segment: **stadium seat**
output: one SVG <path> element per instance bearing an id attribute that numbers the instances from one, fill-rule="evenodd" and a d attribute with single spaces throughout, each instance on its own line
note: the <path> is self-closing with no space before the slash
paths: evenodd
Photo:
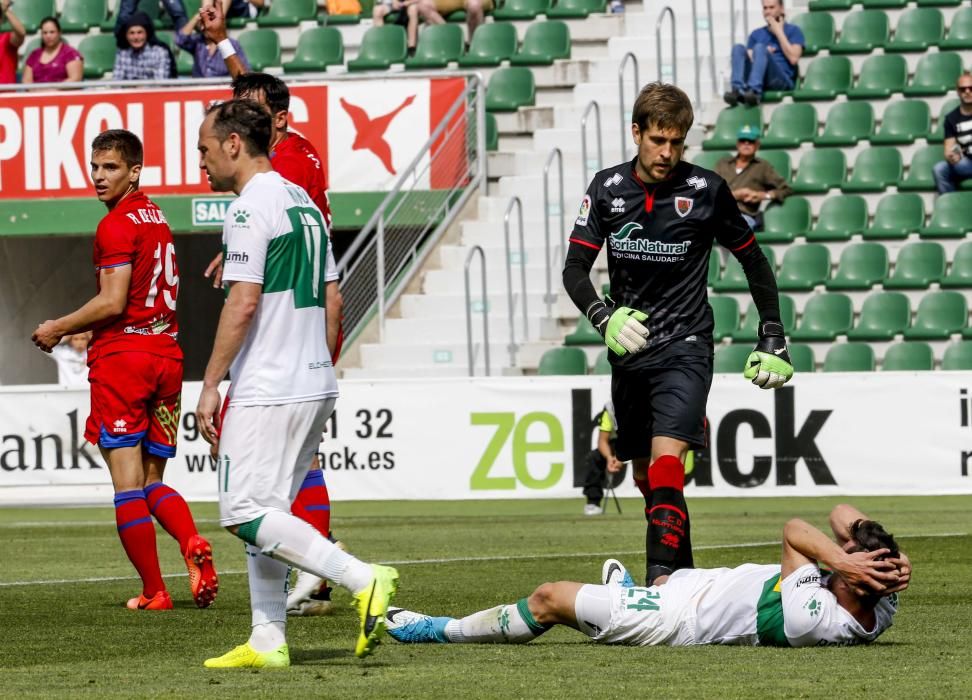
<path id="1" fill-rule="evenodd" d="M 191 53 L 182 49 L 176 45 L 174 33 L 167 30 L 160 30 L 156 32 L 156 37 L 163 41 L 169 46 L 176 61 L 176 68 L 178 76 L 191 76 L 193 68 L 194 60 Z"/>
<path id="2" fill-rule="evenodd" d="M 66 33 L 73 32 L 86 33 L 91 27 L 98 27 L 106 20 L 108 13 L 108 0 L 65 0 L 59 20 L 62 31 Z M 19 6 L 14 9 L 19 12 Z"/>
<path id="3" fill-rule="evenodd" d="M 926 51 L 928 47 L 938 45 L 944 35 L 944 18 L 941 10 L 934 8 L 914 8 L 904 12 L 899 16 L 893 37 L 885 46 L 885 51 L 892 52 Z"/>
<path id="4" fill-rule="evenodd" d="M 972 49 L 972 7 L 965 7 L 959 9 L 952 15 L 948 29 L 947 35 L 939 44 L 940 50 L 952 49 L 963 50 Z"/>
<path id="5" fill-rule="evenodd" d="M 828 112 L 823 133 L 814 139 L 814 143 L 819 146 L 854 146 L 861 140 L 867 140 L 873 132 L 875 120 L 872 105 L 868 102 L 843 102 L 834 104 Z"/>
<path id="6" fill-rule="evenodd" d="M 823 372 L 859 372 L 874 371 L 876 363 L 873 349 L 866 343 L 848 343 L 834 345 L 829 349 L 825 357 L 823 367 Z"/>
<path id="7" fill-rule="evenodd" d="M 702 144 L 704 150 L 724 149 L 736 147 L 737 139 L 737 133 L 744 125 L 753 125 L 761 128 L 762 122 L 760 107 L 737 106 L 730 108 L 723 109 L 719 112 L 712 135 Z"/>
<path id="8" fill-rule="evenodd" d="M 606 349 L 597 355 L 592 372 L 595 375 L 611 375 L 612 370 L 608 355 L 609 351 Z"/>
<path id="9" fill-rule="evenodd" d="M 848 99 L 866 99 L 870 100 L 889 97 L 893 94 L 902 92 L 907 82 L 908 72 L 907 62 L 903 56 L 897 55 L 873 55 L 865 59 L 856 83 L 847 90 Z"/>
<path id="10" fill-rule="evenodd" d="M 711 170 L 714 170 L 718 161 L 733 154 L 727 151 L 702 151 L 694 153 L 686 159 L 697 166 Z"/>
<path id="11" fill-rule="evenodd" d="M 878 202 L 873 221 L 869 227 L 863 231 L 863 239 L 904 239 L 911 233 L 918 231 L 924 225 L 924 206 L 922 198 L 918 195 L 913 193 L 893 193 L 885 196 Z"/>
<path id="12" fill-rule="evenodd" d="M 759 157 L 770 163 L 780 176 L 787 181 L 791 181 L 792 170 L 789 153 L 783 150 L 766 150 L 759 153 Z"/>
<path id="13" fill-rule="evenodd" d="M 406 36 L 405 29 L 398 25 L 383 25 L 378 27 L 373 26 L 364 33 L 357 58 L 348 61 L 347 65 L 348 71 L 386 70 L 394 63 L 404 63 L 407 55 Z"/>
<path id="14" fill-rule="evenodd" d="M 911 83 L 904 88 L 903 93 L 908 96 L 931 96 L 942 95 L 954 89 L 955 84 L 959 75 L 963 69 L 961 57 L 958 53 L 947 52 L 926 53 L 919 60 Z"/>
<path id="15" fill-rule="evenodd" d="M 836 273 L 826 284 L 826 289 L 834 291 L 867 289 L 883 281 L 888 275 L 889 264 L 887 251 L 882 244 L 869 242 L 852 244 L 845 247 L 841 253 Z"/>
<path id="16" fill-rule="evenodd" d="M 585 375 L 587 371 L 587 361 L 585 352 L 581 348 L 571 347 L 561 347 L 548 350 L 543 353 L 539 362 L 537 373 L 542 376 L 563 375 Z"/>
<path id="17" fill-rule="evenodd" d="M 904 338 L 909 339 L 947 339 L 951 334 L 958 333 L 967 327 L 968 305 L 965 293 L 950 290 L 926 293 L 920 300 L 912 326 L 904 331 Z"/>
<path id="18" fill-rule="evenodd" d="M 355 25 L 360 23 L 361 19 L 361 15 L 351 14 L 330 14 L 326 12 L 322 12 L 318 14 L 318 20 L 322 25 L 327 26 Z M 370 17 L 370 12 L 368 16 Z"/>
<path id="19" fill-rule="evenodd" d="M 303 21 L 316 19 L 317 9 L 317 0 L 273 0 L 268 12 L 257 17 L 257 25 L 261 27 L 281 27 L 294 26 Z"/>
<path id="20" fill-rule="evenodd" d="M 897 187 L 899 191 L 933 191 L 935 187 L 932 169 L 935 164 L 943 159 L 943 148 L 939 145 L 928 145 L 917 149 L 914 153 L 906 176 L 899 180 Z"/>
<path id="21" fill-rule="evenodd" d="M 549 9 L 545 13 L 548 18 L 554 19 L 582 19 L 593 13 L 605 13 L 607 6 L 607 0 L 556 0 L 553 6 Z"/>
<path id="22" fill-rule="evenodd" d="M 506 0 L 492 12 L 494 20 L 531 20 L 544 13 L 550 8 L 550 0 Z"/>
<path id="23" fill-rule="evenodd" d="M 811 12 L 798 15 L 791 20 L 793 24 L 801 28 L 806 42 L 803 55 L 810 56 L 824 49 L 828 49 L 834 40 L 836 32 L 833 15 L 823 12 Z"/>
<path id="24" fill-rule="evenodd" d="M 777 274 L 777 283 L 780 290 L 791 291 L 810 291 L 817 285 L 823 284 L 830 277 L 830 253 L 828 248 L 821 244 L 810 243 L 802 245 L 789 246 L 784 254 L 779 272 Z"/>
<path id="25" fill-rule="evenodd" d="M 239 35 L 238 40 L 253 70 L 258 72 L 263 71 L 268 67 L 279 66 L 281 62 L 281 47 L 278 33 L 272 28 L 245 30 Z"/>
<path id="26" fill-rule="evenodd" d="M 405 62 L 406 69 L 437 69 L 446 68 L 450 62 L 458 61 L 462 53 L 464 42 L 464 35 L 460 26 L 452 24 L 427 25 L 419 35 L 415 55 L 407 58 Z"/>
<path id="27" fill-rule="evenodd" d="M 853 12 L 845 15 L 837 41 L 830 48 L 830 54 L 867 53 L 885 45 L 888 39 L 889 31 L 888 15 L 880 10 L 867 9 Z"/>
<path id="28" fill-rule="evenodd" d="M 741 292 L 749 290 L 748 282 L 746 277 L 739 262 L 734 255 L 730 254 L 727 258 L 725 269 L 721 277 L 712 285 L 714 290 L 718 292 Z M 762 246 L 763 253 L 767 258 L 771 267 L 775 269 L 775 255 L 773 249 L 766 246 Z"/>
<path id="29" fill-rule="evenodd" d="M 528 27 L 519 51 L 510 58 L 511 65 L 550 65 L 557 59 L 569 59 L 571 54 L 571 43 L 568 25 L 564 21 L 554 20 L 533 23 Z"/>
<path id="30" fill-rule="evenodd" d="M 714 321 L 713 339 L 718 342 L 730 336 L 739 326 L 740 315 L 738 303 L 735 298 L 728 296 L 717 296 L 709 296 L 709 303 L 712 308 Z"/>
<path id="31" fill-rule="evenodd" d="M 904 100 L 890 103 L 885 110 L 880 126 L 877 131 L 870 139 L 872 144 L 909 144 L 920 138 L 924 138 L 930 130 L 931 118 L 929 107 L 927 102 L 923 100 Z"/>
<path id="32" fill-rule="evenodd" d="M 794 344 L 788 344 L 787 348 L 790 355 L 792 365 L 795 371 L 799 373 L 815 371 L 815 361 L 813 349 L 810 345 L 796 343 Z"/>
<path id="33" fill-rule="evenodd" d="M 569 346 L 596 345 L 603 345 L 604 340 L 586 316 L 581 316 L 574 331 L 565 336 L 564 341 L 564 345 Z"/>
<path id="34" fill-rule="evenodd" d="M 707 282 L 707 287 L 712 287 L 721 274 L 721 257 L 715 246 L 710 251 L 708 263 Z"/>
<path id="35" fill-rule="evenodd" d="M 486 93 L 486 110 L 494 112 L 511 112 L 516 111 L 523 106 L 532 106 L 535 102 L 535 86 L 533 74 L 529 68 L 523 67 L 509 67 L 496 70 L 490 78 Z"/>
<path id="36" fill-rule="evenodd" d="M 902 8 L 906 6 L 908 0 L 859 0 L 862 6 L 867 9 L 877 8 L 878 9 L 889 9 Z"/>
<path id="37" fill-rule="evenodd" d="M 851 327 L 853 318 L 853 307 L 850 297 L 842 293 L 828 292 L 814 295 L 807 301 L 800 324 L 791 334 L 792 339 L 800 341 L 833 341 L 838 335 L 846 334 Z"/>
<path id="38" fill-rule="evenodd" d="M 950 371 L 963 370 L 972 370 L 972 341 L 966 340 L 962 340 L 950 344 L 946 348 L 943 357 L 941 369 Z"/>
<path id="39" fill-rule="evenodd" d="M 761 139 L 762 146 L 768 148 L 780 147 L 787 148 L 794 148 L 805 142 L 813 141 L 816 135 L 818 121 L 815 107 L 810 104 L 792 103 L 782 105 L 773 112 L 768 129 Z"/>
<path id="40" fill-rule="evenodd" d="M 797 193 L 815 193 L 824 194 L 830 189 L 840 187 L 844 180 L 846 171 L 846 161 L 843 151 L 838 149 L 818 149 L 804 153 L 798 165 L 797 175 L 792 184 L 792 189 Z"/>
<path id="41" fill-rule="evenodd" d="M 21 0 L 12 3 L 12 8 L 18 18 L 22 23 L 28 35 L 33 34 L 39 30 L 41 20 L 47 17 L 56 15 L 56 4 L 55 0 Z M 10 31 L 10 26 L 5 17 L 2 32 Z"/>
<path id="42" fill-rule="evenodd" d="M 958 106 L 959 102 L 958 97 L 948 97 L 942 105 L 935 128 L 931 130 L 926 139 L 928 143 L 942 143 L 944 139 L 944 117 Z M 940 148 L 939 153 L 943 153 Z"/>
<path id="43" fill-rule="evenodd" d="M 504 60 L 510 59 L 516 53 L 518 40 L 515 25 L 511 23 L 491 23 L 480 25 L 474 33 L 469 47 L 465 55 L 461 56 L 458 64 L 463 67 L 476 66 L 498 66 Z"/>
<path id="44" fill-rule="evenodd" d="M 344 64 L 344 53 L 343 36 L 338 28 L 326 26 L 304 30 L 300 34 L 293 59 L 283 64 L 284 73 L 293 73 L 325 71 L 328 66 Z"/>
<path id="45" fill-rule="evenodd" d="M 798 196 L 792 196 L 785 199 L 782 204 L 771 204 L 764 212 L 764 229 L 756 234 L 758 238 L 762 243 L 777 242 L 792 242 L 796 236 L 805 235 L 810 228 L 811 222 L 811 208 L 808 200 Z"/>
<path id="46" fill-rule="evenodd" d="M 849 240 L 853 235 L 861 233 L 867 225 L 868 215 L 866 200 L 858 195 L 843 195 L 827 198 L 822 205 L 817 220 L 816 226 L 808 232 L 806 236 L 808 241 L 832 241 Z"/>
<path id="47" fill-rule="evenodd" d="M 117 48 L 116 40 L 114 34 L 90 34 L 83 37 L 78 46 L 78 50 L 84 59 L 83 78 L 88 79 L 100 79 L 104 74 L 113 70 Z"/>
<path id="48" fill-rule="evenodd" d="M 832 100 L 839 94 L 847 92 L 851 85 L 852 79 L 852 66 L 850 60 L 844 56 L 818 56 L 812 60 L 800 85 L 793 93 L 793 99 L 799 101 Z"/>
<path id="49" fill-rule="evenodd" d="M 857 325 L 847 333 L 849 339 L 875 341 L 891 340 L 897 335 L 903 332 L 910 324 L 911 308 L 908 296 L 900 292 L 885 291 L 871 294 L 864 300 Z"/>
<path id="50" fill-rule="evenodd" d="M 488 151 L 494 152 L 499 150 L 499 135 L 497 122 L 494 114 L 487 112 L 485 116 L 486 134 L 486 147 Z M 442 26 L 456 26 L 454 25 L 439 25 Z"/>
<path id="51" fill-rule="evenodd" d="M 959 238 L 963 237 L 972 230 L 972 192 L 952 192 L 940 196 L 936 199 L 930 223 L 919 231 L 922 238 Z"/>
<path id="52" fill-rule="evenodd" d="M 928 6 L 951 7 L 960 5 L 965 0 L 917 0 L 917 6 Z"/>
<path id="53" fill-rule="evenodd" d="M 959 246 L 955 251 L 952 259 L 950 271 L 941 281 L 941 287 L 946 288 L 972 288 L 972 241 L 966 241 Z"/>
<path id="54" fill-rule="evenodd" d="M 888 289 L 926 289 L 932 282 L 937 282 L 944 276 L 946 260 L 944 248 L 939 243 L 919 241 L 907 244 L 899 250 L 892 275 L 884 281 L 884 287 Z"/>
<path id="55" fill-rule="evenodd" d="M 808 7 L 810 11 L 827 10 L 850 10 L 854 1 L 855 0 L 810 0 Z"/>
<path id="56" fill-rule="evenodd" d="M 730 334 L 734 342 L 756 342 L 758 338 L 758 330 L 759 314 L 754 302 L 750 301 L 747 307 L 746 314 L 737 330 Z M 793 298 L 786 294 L 780 294 L 779 298 L 781 322 L 788 333 L 796 326 L 796 310 Z"/>
<path id="57" fill-rule="evenodd" d="M 882 363 L 882 371 L 929 371 L 934 369 L 934 354 L 930 344 L 923 342 L 903 342 L 890 345 L 886 351 Z"/>
<path id="58" fill-rule="evenodd" d="M 752 345 L 736 344 L 718 346 L 715 353 L 713 367 L 714 373 L 724 373 L 741 374 L 745 367 L 747 359 L 753 350 Z"/>
<path id="59" fill-rule="evenodd" d="M 850 178 L 841 185 L 842 190 L 846 192 L 881 192 L 890 186 L 896 185 L 903 172 L 903 166 L 900 153 L 897 148 L 890 146 L 875 146 L 860 152 L 854 164 Z"/>

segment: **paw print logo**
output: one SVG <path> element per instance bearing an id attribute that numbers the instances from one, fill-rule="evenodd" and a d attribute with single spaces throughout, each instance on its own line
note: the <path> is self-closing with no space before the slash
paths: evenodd
<path id="1" fill-rule="evenodd" d="M 251 215 L 249 211 L 243 210 L 237 210 L 234 215 L 234 219 L 236 224 L 242 225 L 246 225 Z"/>

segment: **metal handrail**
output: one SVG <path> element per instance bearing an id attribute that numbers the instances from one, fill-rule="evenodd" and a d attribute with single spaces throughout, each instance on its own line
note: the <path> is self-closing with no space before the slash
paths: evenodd
<path id="1" fill-rule="evenodd" d="M 563 156 L 560 148 L 554 147 L 551 151 L 545 163 L 543 171 L 543 197 L 545 256 L 545 280 L 546 284 L 544 300 L 546 307 L 546 314 L 549 319 L 552 315 L 552 306 L 557 298 L 552 289 L 550 231 L 549 220 L 550 216 L 549 197 L 549 171 L 555 157 L 558 162 L 559 188 L 559 209 L 560 227 L 558 239 L 565 234 L 565 209 Z M 563 259 L 559 263 L 563 265 Z M 563 257 L 563 246 L 561 248 Z"/>
<path id="2" fill-rule="evenodd" d="M 658 69 L 658 81 L 661 82 L 663 78 L 662 71 L 662 53 L 661 30 L 663 21 L 666 15 L 670 18 L 670 25 L 672 69 L 672 84 L 677 85 L 677 66 L 676 43 L 676 19 L 673 9 L 669 6 L 665 6 L 660 12 L 656 24 L 656 30 L 655 34 L 656 42 L 656 54 Z"/>
<path id="3" fill-rule="evenodd" d="M 736 43 L 736 0 L 730 0 L 730 47 Z M 748 0 L 742 0 L 743 24 L 743 39 L 742 43 L 745 44 L 749 34 L 748 27 Z"/>
<path id="4" fill-rule="evenodd" d="M 634 74 L 635 94 L 637 94 L 640 88 L 639 71 L 639 63 L 636 55 L 632 52 L 628 52 L 621 60 L 618 73 L 619 83 L 620 132 L 621 144 L 621 161 L 627 160 L 627 144 L 630 137 L 630 128 L 626 128 L 625 110 L 624 101 L 624 70 L 629 60 L 633 61 L 634 69 Z"/>
<path id="5" fill-rule="evenodd" d="M 589 171 L 589 160 L 587 156 L 587 124 L 588 116 L 593 108 L 596 123 L 595 130 L 597 141 L 597 164 L 595 172 L 600 171 L 603 167 L 603 153 L 601 121 L 601 114 L 599 104 L 593 100 L 587 105 L 582 115 L 580 128 L 581 132 L 582 179 L 581 180 L 582 186 L 586 186 L 589 180 L 588 169 Z"/>
<path id="6" fill-rule="evenodd" d="M 692 0 L 693 45 L 695 77 L 695 98 L 696 105 L 701 105 L 702 101 L 701 94 L 701 62 L 699 49 L 698 32 L 697 1 Z M 714 32 L 712 20 L 712 9 L 711 0 L 706 0 L 707 10 L 707 22 L 709 38 L 709 59 L 711 84 L 712 90 L 716 90 L 716 73 L 714 49 Z"/>
<path id="7" fill-rule="evenodd" d="M 516 352 L 518 348 L 515 338 L 515 306 L 512 281 L 512 265 L 510 243 L 510 217 L 514 206 L 518 211 L 522 297 L 523 325 L 523 341 L 528 340 L 527 290 L 526 279 L 526 269 L 524 264 L 526 251 L 524 240 L 523 207 L 519 196 L 512 196 L 504 214 L 504 231 L 507 278 L 507 287 L 509 326 L 510 336 L 508 348 L 510 355 L 510 366 L 516 366 Z"/>
<path id="8" fill-rule="evenodd" d="M 469 377 L 475 376 L 474 366 L 475 362 L 473 348 L 471 295 L 470 288 L 470 265 L 474 256 L 478 253 L 481 265 L 482 301 L 483 335 L 485 370 L 485 376 L 490 376 L 489 334 L 488 327 L 487 270 L 484 249 L 476 244 L 468 253 L 464 265 L 464 271 L 466 314 L 467 346 Z"/>

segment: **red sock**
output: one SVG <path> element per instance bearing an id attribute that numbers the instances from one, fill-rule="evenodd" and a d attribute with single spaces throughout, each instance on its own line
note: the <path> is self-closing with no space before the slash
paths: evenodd
<path id="1" fill-rule="evenodd" d="M 167 485 L 161 482 L 157 482 L 147 486 L 144 490 L 147 505 L 151 513 L 165 530 L 179 543 L 180 551 L 184 554 L 187 550 L 190 538 L 198 534 L 191 512 L 187 504 L 180 494 Z"/>
<path id="2" fill-rule="evenodd" d="M 127 555 L 143 582 L 143 595 L 149 598 L 154 596 L 157 592 L 165 590 L 165 585 L 162 579 L 156 548 L 155 528 L 142 490 L 133 490 L 116 494 L 114 498 L 118 534 Z"/>
<path id="3" fill-rule="evenodd" d="M 308 472 L 292 505 L 292 514 L 309 523 L 325 537 L 329 537 L 330 507 L 329 496 L 322 470 L 316 469 Z"/>

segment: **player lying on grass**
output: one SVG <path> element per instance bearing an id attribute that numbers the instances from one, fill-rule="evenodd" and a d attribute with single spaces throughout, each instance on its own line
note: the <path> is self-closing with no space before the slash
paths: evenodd
<path id="1" fill-rule="evenodd" d="M 829 516 L 836 542 L 803 520 L 792 519 L 784 526 L 781 564 L 744 564 L 732 569 L 683 569 L 661 578 L 650 588 L 638 588 L 620 562 L 609 560 L 604 563 L 601 586 L 565 581 L 541 584 L 529 597 L 460 618 L 434 617 L 394 608 L 387 615 L 389 635 L 405 643 L 521 643 L 531 641 L 557 624 L 568 625 L 600 643 L 638 646 L 716 644 L 755 645 L 792 647 L 863 644 L 871 642 L 891 626 L 897 607 L 897 594 L 910 584 L 911 563 L 884 528 L 850 505 L 838 505 Z"/>

